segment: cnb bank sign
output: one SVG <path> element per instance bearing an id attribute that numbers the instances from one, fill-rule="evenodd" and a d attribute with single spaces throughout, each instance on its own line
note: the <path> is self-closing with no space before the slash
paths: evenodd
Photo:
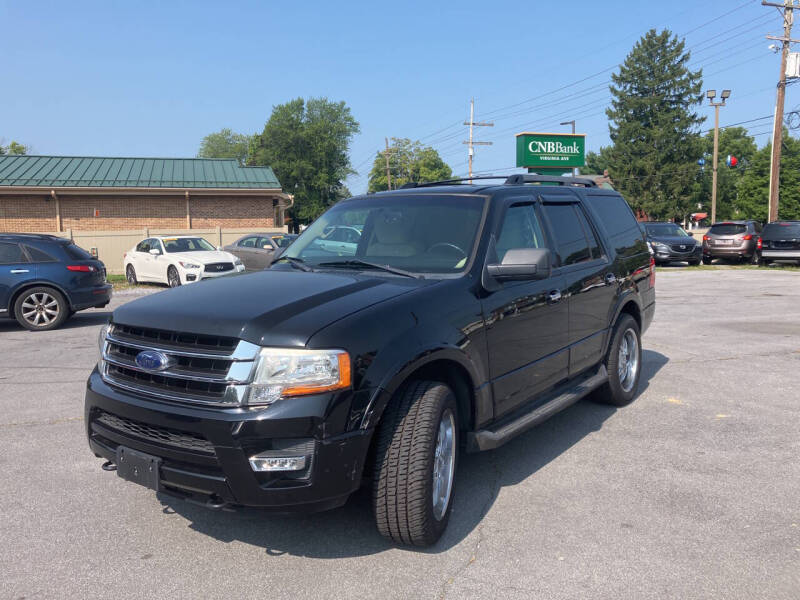
<path id="1" fill-rule="evenodd" d="M 585 134 L 526 133 L 516 134 L 516 166 L 537 169 L 561 169 L 585 166 Z"/>

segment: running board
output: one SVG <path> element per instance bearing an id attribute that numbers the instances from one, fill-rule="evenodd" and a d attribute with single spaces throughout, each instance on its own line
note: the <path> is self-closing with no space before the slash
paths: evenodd
<path id="1" fill-rule="evenodd" d="M 601 365 L 595 374 L 569 387 L 555 390 L 556 395 L 544 404 L 527 413 L 523 414 L 509 422 L 498 425 L 496 429 L 484 429 L 468 434 L 467 439 L 467 451 L 472 452 L 496 449 L 521 433 L 542 422 L 581 399 L 604 384 L 609 377 L 605 366 Z"/>

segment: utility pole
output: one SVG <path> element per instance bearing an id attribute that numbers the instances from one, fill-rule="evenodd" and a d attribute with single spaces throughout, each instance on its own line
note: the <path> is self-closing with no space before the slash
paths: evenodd
<path id="1" fill-rule="evenodd" d="M 783 37 L 766 35 L 767 39 L 782 41 L 782 47 L 781 62 L 774 117 L 772 144 L 772 151 L 770 171 L 768 222 L 777 220 L 778 214 L 780 183 L 780 165 L 782 146 L 782 134 L 785 94 L 786 82 L 786 70 L 788 54 L 791 42 L 799 42 L 791 39 L 791 31 L 793 23 L 793 10 L 799 7 L 795 4 L 795 0 L 786 0 L 782 3 L 769 2 L 762 0 L 762 5 L 775 7 L 783 10 L 784 32 Z"/>
<path id="2" fill-rule="evenodd" d="M 476 145 L 492 145 L 492 142 L 473 141 L 473 127 L 478 126 L 494 126 L 494 123 L 486 122 L 474 122 L 474 98 L 472 98 L 470 104 L 470 117 L 469 122 L 464 122 L 464 125 L 469 125 L 469 140 L 462 142 L 468 145 L 469 178 L 472 184 L 474 147 Z"/>
<path id="3" fill-rule="evenodd" d="M 387 186 L 388 190 L 391 190 L 391 181 L 390 164 L 389 160 L 390 152 L 388 141 L 388 137 L 385 137 L 385 156 L 386 166 L 387 182 Z"/>
<path id="4" fill-rule="evenodd" d="M 574 120 L 570 120 L 572 121 L 561 122 L 560 125 L 571 125 L 572 132 L 573 136 L 576 132 L 576 121 Z M 572 172 L 572 176 L 577 176 L 577 169 L 573 167 Z"/>
<path id="5" fill-rule="evenodd" d="M 711 106 L 715 108 L 714 144 L 713 149 L 712 180 L 711 222 L 713 225 L 716 221 L 717 182 L 718 166 L 718 149 L 719 127 L 719 110 L 720 106 L 725 106 L 726 100 L 730 97 L 731 89 L 722 90 L 720 102 L 713 102 L 716 95 L 716 90 L 708 90 L 705 95 L 709 100 Z"/>

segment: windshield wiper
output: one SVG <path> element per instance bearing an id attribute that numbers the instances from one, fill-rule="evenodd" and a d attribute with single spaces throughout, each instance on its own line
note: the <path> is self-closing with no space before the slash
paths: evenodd
<path id="1" fill-rule="evenodd" d="M 347 260 L 324 262 L 320 263 L 316 266 L 343 267 L 365 267 L 384 271 L 399 275 L 417 279 L 421 278 L 421 276 L 405 270 L 389 266 L 390 265 L 382 265 L 358 259 L 347 259 Z"/>
<path id="2" fill-rule="evenodd" d="M 307 265 L 303 259 L 289 256 L 281 256 L 272 263 L 273 264 L 283 260 L 289 261 L 289 262 L 293 267 L 305 272 L 311 272 L 314 270 L 309 266 Z"/>

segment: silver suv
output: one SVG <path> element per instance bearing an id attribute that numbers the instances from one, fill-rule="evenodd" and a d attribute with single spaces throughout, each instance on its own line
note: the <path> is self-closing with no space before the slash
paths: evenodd
<path id="1" fill-rule="evenodd" d="M 748 220 L 746 221 L 729 221 L 714 223 L 703 237 L 702 251 L 704 264 L 711 264 L 714 258 L 720 258 L 739 261 L 748 261 L 754 263 L 758 263 L 757 242 L 762 229 L 761 224 L 756 221 Z"/>

